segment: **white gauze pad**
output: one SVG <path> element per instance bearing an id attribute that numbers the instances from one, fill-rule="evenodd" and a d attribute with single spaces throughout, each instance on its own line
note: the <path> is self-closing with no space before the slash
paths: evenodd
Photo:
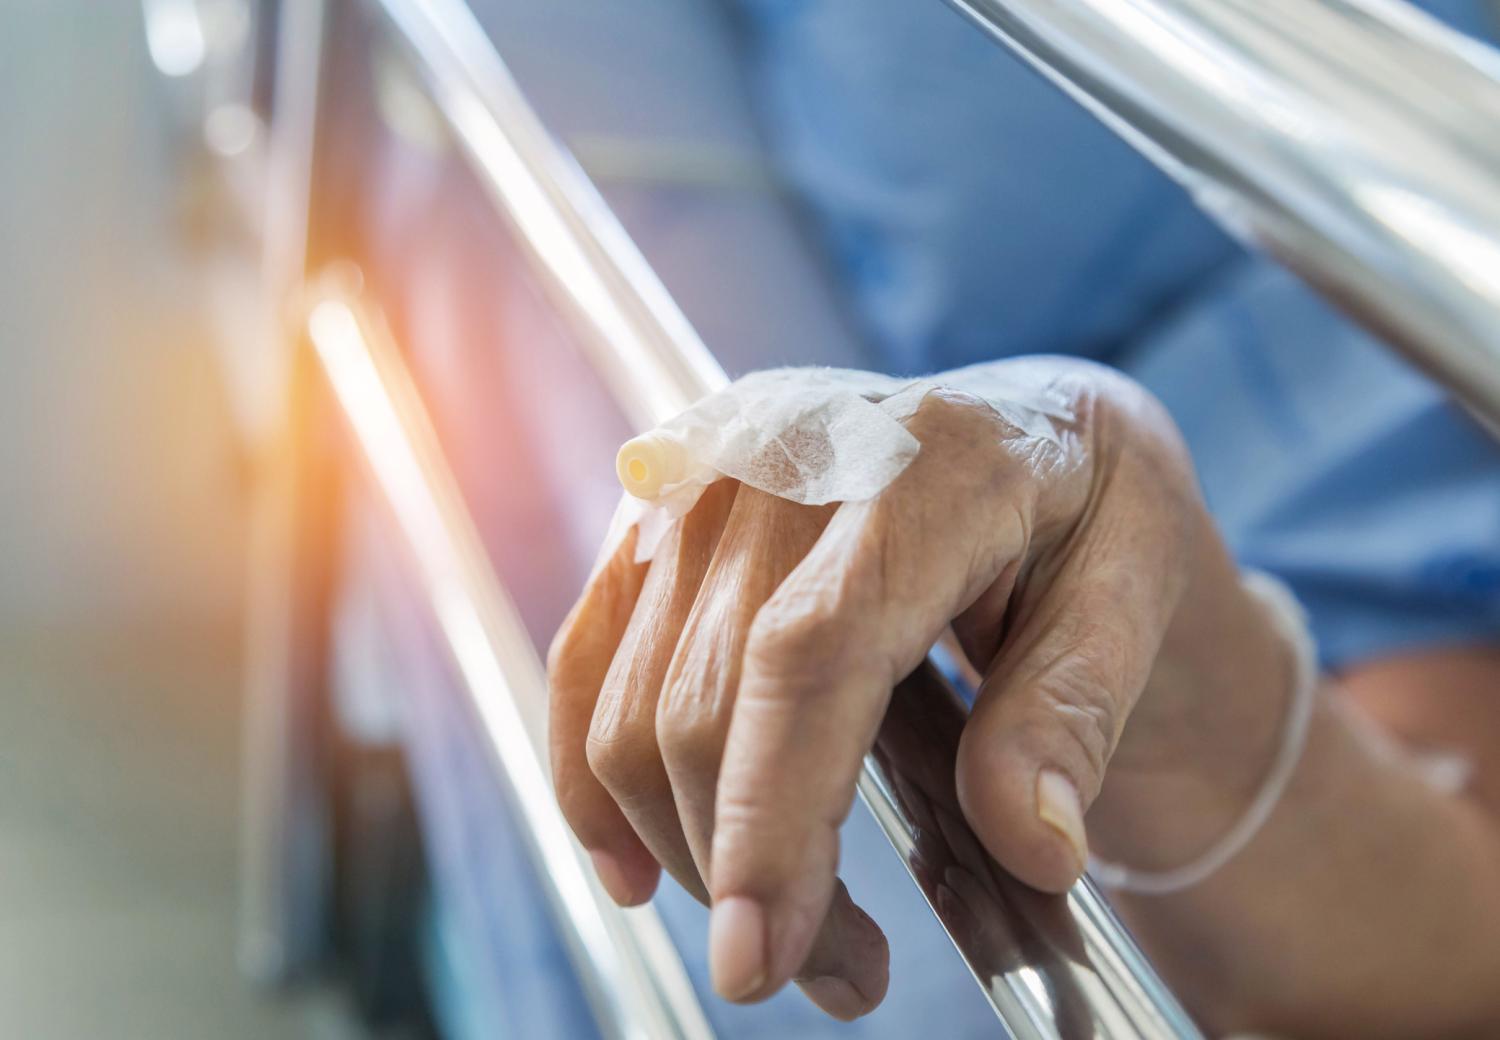
<path id="1" fill-rule="evenodd" d="M 637 560 L 649 560 L 672 522 L 688 512 L 711 482 L 726 476 L 770 494 L 807 505 L 870 500 L 890 484 L 918 454 L 921 445 L 903 424 L 930 391 L 945 386 L 979 396 L 1025 435 L 1060 442 L 1053 420 L 1073 418 L 1064 395 L 1049 385 L 1017 385 L 993 365 L 977 365 L 944 375 L 941 380 L 908 380 L 862 371 L 821 368 L 780 368 L 753 373 L 707 397 L 664 424 L 625 443 L 617 458 L 617 472 L 628 495 L 617 513 L 606 545 L 612 548 L 632 525 L 638 526 Z"/>

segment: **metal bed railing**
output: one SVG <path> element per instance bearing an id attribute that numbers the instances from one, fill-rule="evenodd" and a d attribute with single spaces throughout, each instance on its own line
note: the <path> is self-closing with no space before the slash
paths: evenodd
<path id="1" fill-rule="evenodd" d="M 293 345 L 301 338 L 288 335 L 286 308 L 305 275 L 326 16 L 325 0 L 306 0 L 283 10 L 275 42 L 274 114 L 267 147 L 261 252 L 261 316 L 269 384 L 281 391 L 269 408 L 270 447 L 251 502 L 246 630 L 246 709 L 238 956 L 243 969 L 253 978 L 265 981 L 287 978 L 295 966 L 313 959 L 315 946 L 299 921 L 317 883 L 294 877 L 293 864 L 323 866 L 321 851 L 293 822 L 309 787 L 297 758 L 299 730 L 307 724 L 298 711 L 324 665 L 305 628 L 308 614 L 326 607 L 308 587 L 320 584 L 320 576 L 309 576 L 304 545 L 323 522 L 313 519 L 304 491 L 307 463 L 300 427 L 305 425 L 294 383 Z"/>
<path id="2" fill-rule="evenodd" d="M 1500 110 L 1500 55 L 1400 0 L 947 0 L 999 41 L 1014 50 L 1187 188 L 1202 209 L 1245 243 L 1264 249 L 1424 368 L 1496 429 L 1500 429 Z"/>
<path id="3" fill-rule="evenodd" d="M 406 43 L 437 108 L 533 263 L 551 302 L 567 321 L 624 413 L 642 428 L 662 422 L 728 380 L 586 177 L 539 121 L 465 4 L 451 0 L 376 0 Z M 1194 1028 L 1087 879 L 1065 898 L 1026 893 L 982 855 L 950 792 L 932 791 L 929 775 L 952 776 L 963 709 L 952 694 L 926 698 L 927 725 L 910 725 L 901 740 L 886 739 L 866 761 L 859 792 L 911 873 L 1007 1029 L 1020 1038 L 1059 1036 L 1138 1037 L 1196 1036 Z M 946 869 L 969 870 L 993 896 L 988 906 L 969 908 L 974 919 L 953 920 L 954 907 L 936 894 Z M 935 671 L 908 682 L 942 686 Z M 897 791 L 922 791 L 920 805 Z"/>
<path id="4" fill-rule="evenodd" d="M 1187 185 L 1201 204 L 1237 234 L 1268 249 L 1415 357 L 1482 415 L 1500 417 L 1500 228 L 1500 147 L 1486 137 L 1486 119 L 1500 113 L 1497 59 L 1397 4 L 1362 0 L 953 0 Z M 629 930 L 599 924 L 611 912 L 581 867 L 547 791 L 534 719 L 540 694 L 533 651 L 505 633 L 505 599 L 471 537 L 466 518 L 376 316 L 339 289 L 314 311 L 312 336 L 320 361 L 410 541 L 431 598 L 494 746 L 519 795 L 543 871 L 560 870 L 556 907 L 607 1034 L 704 1036 L 707 1029 L 672 959 L 629 946 Z M 543 283 L 630 419 L 642 426 L 658 422 L 724 382 L 725 377 L 579 169 L 540 124 L 461 0 L 367 0 L 382 11 L 408 46 L 436 106 L 539 271 Z M 940 834 L 962 821 L 948 792 L 928 778 L 948 774 L 963 709 L 933 692 L 936 675 L 924 670 L 902 685 L 861 782 L 861 793 L 929 900 L 943 871 L 956 866 L 979 873 L 993 899 L 982 920 L 943 921 L 1007 1029 L 1017 1037 L 1195 1036 L 1194 1029 L 1086 879 L 1066 898 L 1042 897 L 1010 881 L 968 843 L 940 844 Z M 355 371 L 364 371 L 365 398 L 392 400 L 384 441 L 373 439 L 344 390 Z M 401 493 L 382 474 L 380 457 L 410 455 Z"/>
<path id="5" fill-rule="evenodd" d="M 653 909 L 619 909 L 602 889 L 556 806 L 546 760 L 546 687 L 542 665 L 515 608 L 497 580 L 401 356 L 377 310 L 359 299 L 357 281 L 331 270 L 312 289 L 307 325 L 310 341 L 357 444 L 409 548 L 419 582 L 474 710 L 486 746 L 510 793 L 530 853 L 604 1037 L 626 1040 L 699 1040 L 713 1036 L 679 958 Z"/>

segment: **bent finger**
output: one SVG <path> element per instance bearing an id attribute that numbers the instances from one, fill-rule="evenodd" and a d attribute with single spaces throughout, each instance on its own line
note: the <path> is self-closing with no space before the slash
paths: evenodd
<path id="1" fill-rule="evenodd" d="M 708 877 L 714 821 L 715 791 L 748 634 L 756 612 L 814 544 L 833 512 L 833 507 L 811 507 L 789 502 L 750 488 L 742 488 L 678 645 L 657 711 L 657 733 L 684 831 L 699 870 Z M 883 934 L 840 885 L 807 959 L 798 971 L 799 982 L 812 1000 L 830 1014 L 846 1021 L 871 1011 L 883 997 L 889 981 L 889 950 Z"/>
<path id="2" fill-rule="evenodd" d="M 587 735 L 586 750 L 588 765 L 645 847 L 689 892 L 704 900 L 707 892 L 683 834 L 655 731 L 657 704 L 669 664 L 736 497 L 739 485 L 732 481 L 720 481 L 708 487 L 696 505 L 673 528 L 658 546 L 632 615 L 602 683 Z M 613 845 L 598 851 L 605 858 L 615 854 Z"/>
<path id="3" fill-rule="evenodd" d="M 549 750 L 555 789 L 560 808 L 581 844 L 590 852 L 601 880 L 610 895 L 622 904 L 633 905 L 649 898 L 657 883 L 660 868 L 590 768 L 586 753 L 587 736 L 601 687 L 634 610 L 648 567 L 635 562 L 636 531 L 630 530 L 611 556 L 597 568 L 551 644 L 547 666 L 549 697 Z"/>

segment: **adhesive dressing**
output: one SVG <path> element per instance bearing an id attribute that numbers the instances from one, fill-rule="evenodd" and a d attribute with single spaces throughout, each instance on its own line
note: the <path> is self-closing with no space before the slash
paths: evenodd
<path id="1" fill-rule="evenodd" d="M 1062 443 L 1053 421 L 1074 418 L 1065 395 L 1051 385 L 1027 385 L 1000 367 L 983 364 L 945 374 L 941 380 L 912 380 L 853 370 L 822 368 L 781 368 L 752 373 L 702 400 L 669 421 L 623 444 L 616 459 L 617 474 L 626 492 L 611 527 L 605 551 L 610 554 L 632 525 L 638 529 L 636 560 L 647 561 L 674 521 L 689 512 L 709 483 L 727 476 L 772 495 L 808 505 L 870 500 L 883 490 L 916 458 L 921 446 L 904 424 L 931 391 L 948 387 L 981 398 L 1022 435 Z"/>

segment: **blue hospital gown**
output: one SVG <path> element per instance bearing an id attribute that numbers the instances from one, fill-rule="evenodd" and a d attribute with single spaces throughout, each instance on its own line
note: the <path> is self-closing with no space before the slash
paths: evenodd
<path id="1" fill-rule="evenodd" d="M 547 122 L 574 148 L 699 330 L 731 371 L 802 360 L 922 373 L 1029 351 L 1080 354 L 1119 366 L 1157 393 L 1190 443 L 1210 506 L 1241 560 L 1282 575 L 1309 607 L 1325 662 L 1333 667 L 1411 647 L 1500 638 L 1500 454 L 1482 431 L 1430 385 L 1273 265 L 1243 252 L 1197 213 L 1181 191 L 1061 95 L 935 0 L 655 0 L 647 4 L 473 0 L 477 12 Z M 408 737 L 438 882 L 431 961 L 444 1028 L 454 1036 L 587 1037 L 592 1029 L 517 842 L 505 839 L 508 816 L 460 715 L 434 702 Z M 892 1035 L 995 1036 L 995 1021 L 874 827 L 858 809 L 845 830 L 842 872 L 854 894 L 893 935 L 893 986 L 886 1007 L 852 1027 L 830 1022 L 791 992 L 755 1008 L 732 1008 L 712 996 L 705 972 L 704 912 L 667 881 L 657 900 L 716 1028 L 726 1038 Z M 789 189 L 790 209 L 756 189 L 653 182 L 590 164 L 601 137 L 643 148 L 691 146 L 766 167 Z M 1428 4 L 1463 29 L 1482 34 L 1480 2 Z"/>
<path id="2" fill-rule="evenodd" d="M 1170 409 L 1193 451 L 1209 505 L 1240 559 L 1286 578 L 1309 608 L 1325 663 L 1333 665 L 1431 643 L 1493 638 L 1500 629 L 1500 458 L 1492 441 L 1437 390 L 1275 265 L 1235 248 L 1167 179 L 1056 90 L 940 6 L 891 0 L 738 0 L 752 21 L 752 71 L 772 147 L 819 227 L 870 337 L 891 368 L 913 372 L 945 369 L 999 356 L 1043 351 L 1084 355 L 1119 366 L 1151 389 Z M 1483 0 L 1438 0 L 1422 5 L 1458 28 L 1487 38 L 1492 28 Z"/>

